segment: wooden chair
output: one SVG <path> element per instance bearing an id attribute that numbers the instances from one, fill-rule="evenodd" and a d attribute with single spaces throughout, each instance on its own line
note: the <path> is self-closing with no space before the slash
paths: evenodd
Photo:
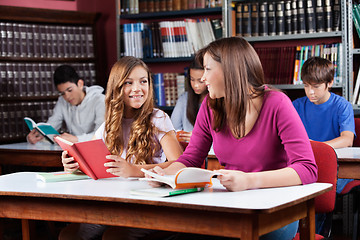
<path id="1" fill-rule="evenodd" d="M 332 190 L 319 196 L 315 198 L 315 209 L 316 213 L 324 213 L 328 215 L 327 217 L 328 221 L 326 223 L 328 229 L 331 229 L 332 220 L 332 213 L 335 207 L 336 195 L 337 171 L 338 171 L 337 158 L 336 153 L 332 147 L 325 143 L 315 141 L 311 141 L 311 145 L 313 150 L 315 159 L 318 167 L 318 178 L 317 182 L 325 183 L 329 183 L 333 184 Z M 317 240 L 324 239 L 328 238 L 331 233 L 331 230 L 327 232 L 327 236 L 322 236 L 317 234 L 315 238 Z M 299 234 L 298 232 L 293 240 L 299 240 Z"/>

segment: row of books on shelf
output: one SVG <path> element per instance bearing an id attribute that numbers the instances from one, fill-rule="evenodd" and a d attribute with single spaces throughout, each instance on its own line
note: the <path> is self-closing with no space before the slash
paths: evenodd
<path id="1" fill-rule="evenodd" d="M 295 62 L 293 80 L 293 84 L 302 84 L 301 75 L 301 69 L 304 62 L 309 58 L 314 56 L 318 56 L 327 59 L 333 63 L 335 69 L 334 80 L 334 84 L 338 84 L 342 82 L 342 78 L 343 68 L 342 64 L 341 64 L 343 56 L 343 43 L 334 43 L 332 44 L 315 45 L 303 46 L 297 46 L 296 49 Z"/>
<path id="2" fill-rule="evenodd" d="M 202 19 L 185 19 L 182 21 L 167 21 L 153 22 L 149 24 L 143 23 L 135 23 L 123 24 L 122 39 L 122 54 L 125 56 L 134 56 L 140 58 L 156 58 L 163 57 L 167 58 L 184 57 L 190 57 L 197 51 L 209 43 L 222 36 L 222 28 L 220 19 L 212 19 L 204 18 Z"/>
<path id="3" fill-rule="evenodd" d="M 255 47 L 255 49 L 258 54 L 263 67 L 266 83 L 271 84 L 293 84 L 295 85 L 302 84 L 301 77 L 301 68 L 304 62 L 310 57 L 317 56 L 328 59 L 334 64 L 335 70 L 334 83 L 341 83 L 342 77 L 341 79 L 343 69 L 341 64 L 342 48 L 342 43 L 335 43 L 333 44 L 310 45 L 306 46 L 292 46 L 268 48 L 259 47 Z"/>
<path id="4" fill-rule="evenodd" d="M 236 16 L 234 26 L 236 26 L 236 35 L 245 37 L 256 36 L 271 36 L 289 34 L 299 34 L 321 32 L 339 31 L 340 25 L 340 0 L 284 0 L 279 1 L 265 1 L 253 2 L 255 1 L 239 2 L 235 4 L 235 12 Z"/>
<path id="5" fill-rule="evenodd" d="M 38 63 L 30 62 L 32 63 L 6 62 L 0 62 L 0 97 L 21 97 L 44 96 L 58 96 L 58 92 L 53 82 L 53 74 L 55 70 L 60 64 L 58 63 Z M 95 63 L 70 63 L 84 81 L 86 86 L 94 85 L 96 81 L 95 67 Z"/>
<path id="6" fill-rule="evenodd" d="M 154 88 L 155 104 L 158 106 L 175 106 L 177 100 L 185 91 L 185 76 L 180 73 L 158 73 L 154 74 L 153 73 Z"/>
<path id="7" fill-rule="evenodd" d="M 89 26 L 77 26 L 55 25 L 33 24 L 22 23 L 0 22 L 0 57 L 11 57 L 58 58 L 89 58 L 94 57 L 93 29 Z"/>
<path id="8" fill-rule="evenodd" d="M 28 117 L 32 118 L 35 122 L 46 122 L 48 118 L 52 113 L 54 107 L 57 101 L 47 101 L 45 102 L 27 102 L 5 103 L 0 103 L 0 140 L 11 139 L 25 138 L 29 131 L 29 128 L 25 125 L 24 117 Z"/>
<path id="9" fill-rule="evenodd" d="M 120 10 L 121 14 L 134 14 L 150 12 L 174 11 L 186 10 L 193 9 L 200 9 L 205 8 L 222 7 L 222 0 L 120 0 Z"/>

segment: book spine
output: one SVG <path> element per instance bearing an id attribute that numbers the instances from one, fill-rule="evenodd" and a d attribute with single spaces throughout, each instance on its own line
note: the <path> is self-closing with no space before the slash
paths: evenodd
<path id="1" fill-rule="evenodd" d="M 158 74 L 154 74 L 153 78 L 154 84 L 155 98 L 155 102 L 157 106 L 166 106 L 165 93 L 164 82 L 164 78 L 162 73 L 156 73 Z"/>
<path id="2" fill-rule="evenodd" d="M 333 25 L 332 27 L 333 31 L 339 31 L 340 29 L 341 12 L 340 5 L 340 0 L 333 0 L 332 10 L 333 14 Z"/>
<path id="3" fill-rule="evenodd" d="M 244 38 L 245 37 L 250 37 L 252 32 L 251 29 L 251 4 L 249 3 L 244 3 L 243 8 L 243 25 L 242 30 Z"/>
<path id="4" fill-rule="evenodd" d="M 276 9 L 275 13 L 276 19 L 276 29 L 277 35 L 284 35 L 285 31 L 285 18 L 284 14 L 285 10 L 285 6 L 284 1 L 278 1 L 276 4 Z"/>
<path id="5" fill-rule="evenodd" d="M 302 34 L 306 33 L 306 27 L 305 10 L 305 0 L 298 0 L 297 7 L 298 5 L 298 33 Z"/>
<path id="6" fill-rule="evenodd" d="M 237 2 L 239 3 L 236 3 L 236 35 L 238 36 L 242 36 L 242 30 L 243 20 L 242 22 L 243 16 L 243 4 L 241 2 Z"/>
<path id="7" fill-rule="evenodd" d="M 251 6 L 251 36 L 259 36 L 259 4 L 258 2 L 254 2 L 250 4 Z"/>
<path id="8" fill-rule="evenodd" d="M 298 32 L 298 13 L 297 4 L 297 0 L 292 0 L 291 3 L 291 14 L 292 34 L 297 34 Z"/>
<path id="9" fill-rule="evenodd" d="M 275 15 L 276 7 L 274 2 L 269 2 L 268 5 L 268 35 L 271 36 L 275 36 L 276 34 L 276 20 Z"/>
<path id="10" fill-rule="evenodd" d="M 324 32 L 325 30 L 325 20 L 324 9 L 324 5 L 323 0 L 316 0 L 316 31 L 319 32 Z"/>
<path id="11" fill-rule="evenodd" d="M 292 34 L 292 13 L 291 4 L 291 0 L 287 0 L 286 2 L 285 0 L 285 34 Z"/>
<path id="12" fill-rule="evenodd" d="M 308 33 L 314 33 L 316 30 L 316 19 L 315 10 L 315 6 L 313 2 L 313 0 L 307 0 L 306 3 L 306 15 L 305 13 L 306 21 L 306 28 Z"/>

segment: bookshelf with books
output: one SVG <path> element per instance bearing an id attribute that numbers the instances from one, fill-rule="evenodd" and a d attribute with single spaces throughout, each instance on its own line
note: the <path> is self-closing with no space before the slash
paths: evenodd
<path id="1" fill-rule="evenodd" d="M 155 4 L 159 4 L 164 7 L 157 7 L 153 9 L 151 1 L 147 1 L 147 6 L 143 7 L 139 7 L 140 12 L 126 10 L 128 5 L 132 5 L 131 1 L 127 3 L 130 0 L 116 0 L 117 8 L 117 44 L 118 58 L 129 55 L 141 58 L 148 64 L 156 80 L 155 93 L 158 97 L 156 102 L 159 107 L 170 114 L 178 96 L 183 90 L 184 84 L 178 81 L 184 81 L 185 68 L 189 65 L 196 51 L 215 39 L 222 37 L 223 33 L 222 20 L 222 6 L 221 2 L 215 1 L 198 1 L 189 0 L 182 2 L 179 9 L 173 1 L 173 8 L 165 7 L 162 2 L 158 3 L 154 1 Z M 164 90 L 160 89 L 156 89 L 156 86 L 164 86 Z M 161 79 L 164 84 L 158 84 Z M 143 2 L 139 1 L 140 6 Z"/>
<path id="2" fill-rule="evenodd" d="M 223 20 L 228 24 L 224 24 L 226 36 L 242 36 L 252 44 L 259 55 L 264 67 L 265 76 L 268 83 L 273 85 L 287 92 L 290 98 L 294 99 L 300 96 L 305 96 L 301 82 L 300 75 L 301 64 L 308 58 L 312 56 L 319 56 L 324 57 L 333 62 L 336 68 L 335 83 L 331 90 L 349 99 L 348 86 L 348 54 L 347 49 L 349 45 L 348 40 L 346 15 L 347 17 L 346 0 L 325 0 L 321 1 L 303 0 L 226 0 L 223 7 L 227 13 L 227 19 Z"/>
<path id="3" fill-rule="evenodd" d="M 360 115 L 360 102 L 359 98 L 360 78 L 359 70 L 360 66 L 360 24 L 360 2 L 356 0 L 349 0 L 348 3 L 348 38 L 349 64 L 348 68 L 349 76 L 349 99 L 353 105 L 354 110 L 356 115 Z"/>
<path id="4" fill-rule="evenodd" d="M 0 123 L 0 143 L 4 143 L 24 141 L 28 131 L 23 118 L 30 117 L 37 122 L 45 122 L 50 115 L 59 95 L 53 83 L 53 73 L 56 67 L 63 64 L 68 64 L 74 67 L 87 86 L 99 83 L 97 78 L 98 74 L 96 55 L 95 26 L 98 14 L 94 13 L 28 8 L 1 6 L 0 11 Z"/>

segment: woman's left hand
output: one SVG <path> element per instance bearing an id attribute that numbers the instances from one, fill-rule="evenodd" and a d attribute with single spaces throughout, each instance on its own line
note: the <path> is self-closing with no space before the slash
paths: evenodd
<path id="1" fill-rule="evenodd" d="M 216 177 L 220 180 L 220 183 L 229 191 L 238 191 L 247 190 L 248 188 L 248 180 L 247 173 L 241 172 L 243 171 L 233 170 L 216 170 L 216 172 L 219 172 L 223 174 Z"/>
<path id="2" fill-rule="evenodd" d="M 131 177 L 136 177 L 143 176 L 143 174 L 139 169 L 139 168 L 132 164 L 128 162 L 124 159 L 118 156 L 114 155 L 107 155 L 106 158 L 114 161 L 110 161 L 104 164 L 105 167 L 109 167 L 106 171 L 112 174 L 117 176 L 126 178 Z"/>

